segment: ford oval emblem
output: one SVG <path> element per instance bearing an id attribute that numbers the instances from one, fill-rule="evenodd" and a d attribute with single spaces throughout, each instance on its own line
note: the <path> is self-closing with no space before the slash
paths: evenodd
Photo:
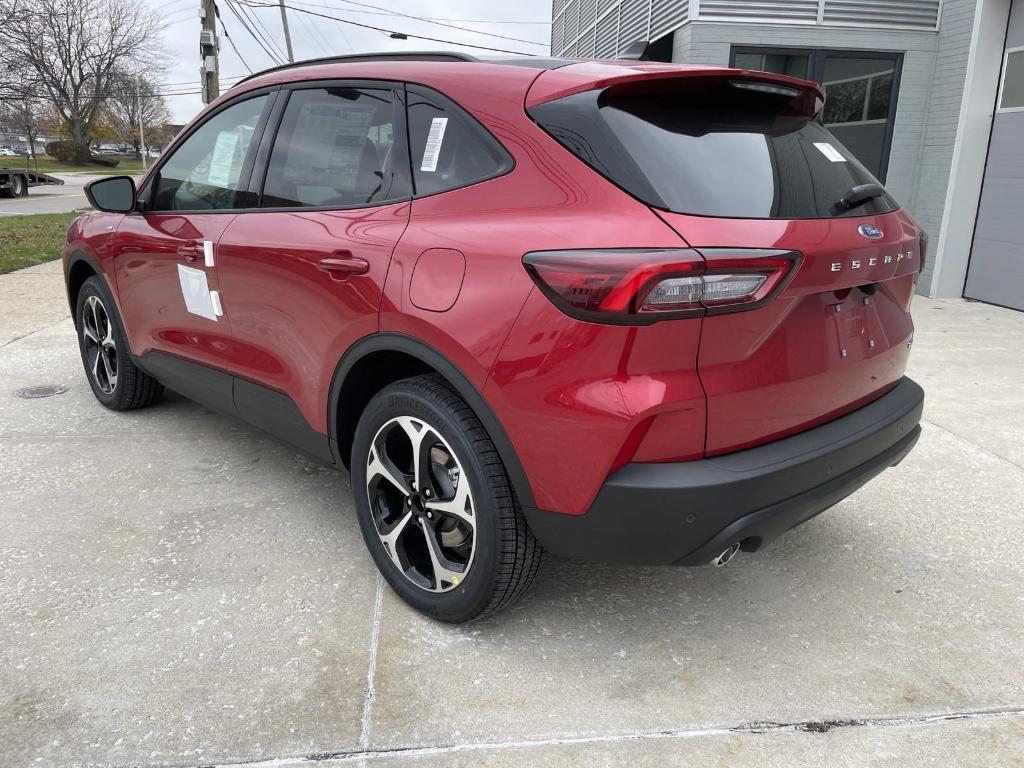
<path id="1" fill-rule="evenodd" d="M 860 234 L 867 238 L 876 240 L 883 237 L 883 232 L 877 227 L 871 224 L 861 224 L 858 230 Z"/>

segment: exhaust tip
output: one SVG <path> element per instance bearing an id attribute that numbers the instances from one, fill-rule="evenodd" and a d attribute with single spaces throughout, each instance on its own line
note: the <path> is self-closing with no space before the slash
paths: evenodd
<path id="1" fill-rule="evenodd" d="M 710 562 L 716 567 L 723 567 L 735 556 L 740 549 L 741 546 L 739 542 L 736 542 L 722 552 Z"/>

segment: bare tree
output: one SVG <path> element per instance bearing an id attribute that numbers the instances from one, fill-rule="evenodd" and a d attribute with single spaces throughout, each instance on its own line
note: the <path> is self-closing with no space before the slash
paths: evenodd
<path id="1" fill-rule="evenodd" d="M 39 97 L 34 87 L 11 85 L 0 99 L 0 120 L 13 130 L 26 136 L 31 154 L 35 156 L 38 139 L 45 127 L 53 124 L 53 111 L 48 101 Z"/>
<path id="2" fill-rule="evenodd" d="M 164 127 L 170 120 L 170 115 L 164 98 L 160 95 L 158 86 L 149 79 L 120 72 L 112 75 L 109 88 L 110 96 L 105 102 L 110 122 L 120 140 L 131 144 L 134 148 L 137 156 L 141 156 L 139 128 L 141 122 L 148 143 L 157 142 Z"/>
<path id="3" fill-rule="evenodd" d="M 134 0 L 11 0 L 13 5 L 5 24 L 0 25 L 0 63 L 8 70 L 26 69 L 33 85 L 46 94 L 66 126 L 73 146 L 74 161 L 89 161 L 89 143 L 93 125 L 109 92 L 111 76 L 117 71 L 139 71 L 152 62 L 158 43 L 159 21 L 145 4 Z"/>

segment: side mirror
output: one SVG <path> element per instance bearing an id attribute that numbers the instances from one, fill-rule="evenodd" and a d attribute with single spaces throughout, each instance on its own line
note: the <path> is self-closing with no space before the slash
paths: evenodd
<path id="1" fill-rule="evenodd" d="M 91 181 L 85 187 L 85 193 L 91 205 L 98 210 L 106 212 L 119 213 L 130 213 L 136 209 L 136 190 L 134 180 L 128 176 L 114 176 Z"/>

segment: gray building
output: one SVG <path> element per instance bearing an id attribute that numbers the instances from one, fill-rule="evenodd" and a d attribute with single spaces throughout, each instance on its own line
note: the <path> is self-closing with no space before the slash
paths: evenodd
<path id="1" fill-rule="evenodd" d="M 931 236 L 929 260 L 917 290 L 931 296 L 973 298 L 1024 310 L 1024 0 L 553 0 L 552 55 L 583 58 L 612 58 L 635 40 L 651 40 L 654 59 L 702 65 L 729 65 L 784 73 L 819 81 L 828 93 L 822 120 L 920 221 Z"/>

